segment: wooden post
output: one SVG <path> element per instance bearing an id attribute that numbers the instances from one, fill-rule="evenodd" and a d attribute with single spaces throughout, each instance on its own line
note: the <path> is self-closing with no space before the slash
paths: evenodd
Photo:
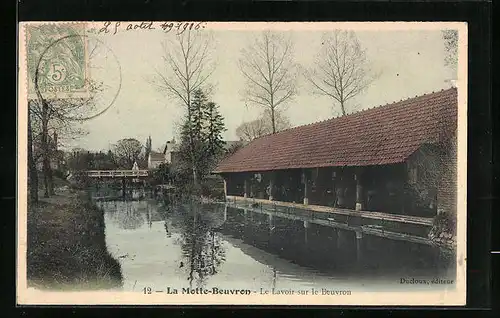
<path id="1" fill-rule="evenodd" d="M 362 172 L 361 168 L 357 168 L 355 173 L 356 183 L 356 205 L 355 209 L 358 210 L 358 211 L 363 209 L 363 190 L 361 182 L 361 176 Z"/>
<path id="2" fill-rule="evenodd" d="M 228 208 L 227 203 L 224 208 L 224 222 L 228 221 L 227 220 L 227 216 Z"/>
<path id="3" fill-rule="evenodd" d="M 276 224 L 275 223 L 274 217 L 272 214 L 268 214 L 268 246 L 270 247 L 274 245 L 274 236 Z"/>
<path id="4" fill-rule="evenodd" d="M 275 174 L 273 173 L 270 174 L 269 189 L 270 187 L 269 194 L 269 200 L 272 201 L 273 199 L 273 192 L 275 180 L 274 181 L 275 177 Z"/>
<path id="5" fill-rule="evenodd" d="M 331 187 L 333 202 L 333 207 L 337 207 L 337 202 L 336 185 L 336 181 L 337 173 L 335 169 L 336 168 L 332 168 L 331 183 Z"/>
<path id="6" fill-rule="evenodd" d="M 303 201 L 304 205 L 308 205 L 309 203 L 309 191 L 310 193 L 309 186 L 309 182 L 307 172 L 304 168 L 302 172 L 303 173 L 304 189 L 304 197 Z"/>
<path id="7" fill-rule="evenodd" d="M 228 177 L 225 177 L 223 178 L 224 182 L 224 200 L 227 200 L 228 193 L 228 189 L 227 180 Z"/>
<path id="8" fill-rule="evenodd" d="M 244 183 L 244 198 L 247 198 L 248 196 L 248 181 L 246 177 L 245 176 Z"/>
<path id="9" fill-rule="evenodd" d="M 306 247 L 308 244 L 308 228 L 310 227 L 310 223 L 307 221 L 303 221 L 304 231 L 304 240 Z"/>
<path id="10" fill-rule="evenodd" d="M 268 214 L 268 223 L 269 229 L 271 233 L 273 232 L 275 227 L 274 223 L 274 219 L 272 214 Z"/>
<path id="11" fill-rule="evenodd" d="M 363 260 L 363 233 L 360 231 L 356 231 L 356 251 L 357 261 L 360 262 Z"/>

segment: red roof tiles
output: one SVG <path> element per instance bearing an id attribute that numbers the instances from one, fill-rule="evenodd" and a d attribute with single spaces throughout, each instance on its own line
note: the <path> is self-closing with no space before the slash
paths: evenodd
<path id="1" fill-rule="evenodd" d="M 362 111 L 352 114 L 286 130 L 278 133 L 264 136 L 253 141 L 220 163 L 215 172 L 220 173 L 228 172 L 265 171 L 282 169 L 339 166 L 362 166 L 388 164 L 403 162 L 423 144 L 436 142 L 445 134 L 455 133 L 457 126 L 457 92 L 455 88 L 449 89 Z"/>

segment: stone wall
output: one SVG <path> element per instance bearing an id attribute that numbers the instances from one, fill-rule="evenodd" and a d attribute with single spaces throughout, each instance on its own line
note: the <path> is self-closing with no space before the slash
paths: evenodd
<path id="1" fill-rule="evenodd" d="M 429 238 L 434 240 L 437 244 L 456 246 L 456 229 L 457 207 L 456 203 L 457 199 L 457 145 L 456 136 L 450 140 L 442 156 L 442 173 L 440 177 L 438 187 L 437 202 L 438 214 L 435 219 L 434 224 L 429 234 Z"/>

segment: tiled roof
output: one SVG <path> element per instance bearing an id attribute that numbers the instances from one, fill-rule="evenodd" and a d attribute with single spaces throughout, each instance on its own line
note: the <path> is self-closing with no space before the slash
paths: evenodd
<path id="1" fill-rule="evenodd" d="M 240 140 L 235 140 L 237 141 L 225 141 L 224 147 L 226 150 L 232 147 L 232 146 L 241 145 L 245 145 L 245 142 Z"/>
<path id="2" fill-rule="evenodd" d="M 362 111 L 356 113 L 286 130 L 256 139 L 220 163 L 215 172 L 220 173 L 228 172 L 265 171 L 282 169 L 339 166 L 362 166 L 398 163 L 403 162 L 423 144 L 437 142 L 444 135 L 448 136 L 457 130 L 457 92 L 455 87 L 445 90 Z"/>
<path id="3" fill-rule="evenodd" d="M 162 161 L 162 163 L 165 159 L 165 155 L 162 153 L 160 153 L 153 151 L 150 152 L 151 161 Z"/>

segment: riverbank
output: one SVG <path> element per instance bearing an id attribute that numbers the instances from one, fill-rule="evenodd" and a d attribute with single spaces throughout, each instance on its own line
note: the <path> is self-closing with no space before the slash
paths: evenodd
<path id="1" fill-rule="evenodd" d="M 111 256 L 106 247 L 105 234 L 104 212 L 92 203 L 85 192 L 73 192 L 69 190 L 65 190 L 50 198 L 40 197 L 40 203 L 28 207 L 27 230 L 27 278 L 29 287 L 71 290 L 90 290 L 120 288 L 122 283 L 122 276 L 119 262 Z"/>

